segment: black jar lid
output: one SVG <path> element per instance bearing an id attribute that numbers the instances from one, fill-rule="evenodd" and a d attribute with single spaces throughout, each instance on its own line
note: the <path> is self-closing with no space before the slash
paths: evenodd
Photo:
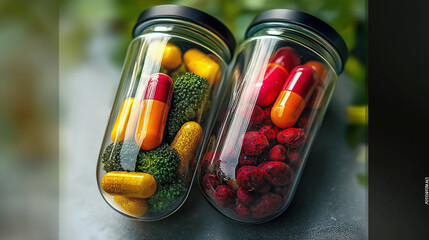
<path id="1" fill-rule="evenodd" d="M 235 40 L 232 34 L 226 26 L 221 22 L 212 16 L 202 11 L 189 7 L 178 5 L 173 5 L 168 4 L 164 5 L 160 5 L 152 7 L 147 9 L 141 13 L 135 26 L 132 33 L 134 39 L 137 35 L 138 31 L 145 21 L 161 18 L 169 18 L 186 20 L 197 24 L 213 32 L 224 41 L 227 45 L 232 54 L 234 51 L 236 44 Z"/>
<path id="2" fill-rule="evenodd" d="M 249 35 L 250 29 L 259 24 L 267 22 L 286 22 L 291 23 L 302 26 L 311 30 L 315 32 L 327 40 L 335 49 L 338 53 L 344 65 L 348 57 L 348 50 L 346 45 L 343 39 L 336 30 L 335 30 L 329 25 L 323 21 L 309 14 L 299 11 L 292 10 L 288 9 L 271 9 L 273 10 L 268 10 L 261 13 L 256 16 L 246 31 L 246 38 L 250 37 Z"/>

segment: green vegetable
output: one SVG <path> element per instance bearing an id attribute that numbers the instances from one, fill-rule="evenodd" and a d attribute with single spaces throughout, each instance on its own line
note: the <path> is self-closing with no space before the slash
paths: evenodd
<path id="1" fill-rule="evenodd" d="M 172 71 L 170 75 L 173 81 L 173 82 L 179 77 L 186 73 L 188 71 L 185 64 L 183 62 L 180 66 L 173 71 Z"/>
<path id="2" fill-rule="evenodd" d="M 102 155 L 102 161 L 104 165 L 103 169 L 107 172 L 114 171 L 125 171 L 123 170 L 134 171 L 135 167 L 136 160 L 140 150 L 139 146 L 134 142 L 126 142 L 121 141 L 109 144 Z"/>
<path id="3" fill-rule="evenodd" d="M 171 141 L 175 136 L 183 124 L 196 118 L 200 112 L 200 109 L 203 102 L 208 94 L 209 84 L 207 80 L 193 73 L 188 72 L 183 75 L 177 78 L 174 82 L 174 86 L 172 102 L 169 115 L 167 120 L 166 129 L 167 136 Z"/>
<path id="4" fill-rule="evenodd" d="M 168 74 L 168 70 L 161 66 L 160 65 L 160 69 L 159 72 L 162 73 L 169 75 Z"/>
<path id="5" fill-rule="evenodd" d="M 148 199 L 148 203 L 152 206 L 151 211 L 155 212 L 159 212 L 167 210 L 172 207 L 176 203 L 177 199 L 183 195 L 186 191 L 185 185 L 182 179 L 180 178 L 176 181 L 169 185 L 160 186 L 158 187 L 156 192 L 149 198 Z"/>
<path id="6" fill-rule="evenodd" d="M 162 145 L 152 150 L 146 151 L 142 151 L 139 155 L 137 162 L 138 170 L 147 173 L 151 174 L 155 179 L 158 186 L 172 183 L 173 182 L 180 178 L 180 176 L 177 170 L 180 162 L 179 156 L 178 152 L 167 144 L 162 144 Z"/>

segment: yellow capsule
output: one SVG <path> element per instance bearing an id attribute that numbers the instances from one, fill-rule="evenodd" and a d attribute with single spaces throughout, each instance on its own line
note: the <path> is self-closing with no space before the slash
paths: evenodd
<path id="1" fill-rule="evenodd" d="M 132 216 L 138 217 L 143 215 L 147 211 L 148 207 L 147 199 L 141 198 L 123 197 L 125 196 L 114 195 L 114 199 L 118 206 L 126 213 Z"/>
<path id="2" fill-rule="evenodd" d="M 151 175 L 147 173 L 137 172 L 115 171 L 106 173 L 101 180 L 101 186 L 104 191 L 108 194 L 113 195 L 117 195 L 129 197 L 142 198 L 147 198 L 153 195 L 157 188 L 157 184 L 155 178 Z"/>
<path id="3" fill-rule="evenodd" d="M 179 131 L 176 135 L 170 147 L 176 149 L 179 154 L 179 159 L 180 157 L 181 162 L 178 169 L 180 173 L 183 173 L 187 168 L 190 160 L 193 156 L 200 143 L 201 139 L 202 139 L 203 131 L 200 125 L 194 121 L 190 121 L 182 125 L 181 129 Z"/>
<path id="4" fill-rule="evenodd" d="M 221 72 L 219 64 L 207 55 L 197 49 L 191 49 L 186 51 L 183 57 L 184 62 L 190 72 L 200 76 L 206 78 L 210 84 L 214 85 L 220 80 Z"/>
<path id="5" fill-rule="evenodd" d="M 168 70 L 172 70 L 178 67 L 182 62 L 182 53 L 179 47 L 171 43 L 166 43 L 163 52 L 160 48 L 164 45 L 163 43 L 159 41 L 154 41 L 156 42 L 151 43 L 149 51 L 153 54 L 159 53 L 162 54 L 161 66 Z"/>
<path id="6" fill-rule="evenodd" d="M 111 138 L 113 142 L 117 142 L 125 140 L 124 139 L 126 130 L 130 116 L 131 110 L 134 103 L 134 98 L 131 97 L 124 100 L 121 107 L 113 128 L 111 134 Z"/>

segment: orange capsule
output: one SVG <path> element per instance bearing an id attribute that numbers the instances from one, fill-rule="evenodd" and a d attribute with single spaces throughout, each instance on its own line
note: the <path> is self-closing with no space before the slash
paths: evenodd
<path id="1" fill-rule="evenodd" d="M 142 104 L 140 113 L 135 134 L 136 143 L 144 150 L 150 150 L 155 148 L 161 144 L 168 114 L 170 107 L 173 89 L 173 83 L 171 79 L 168 75 L 160 73 L 152 74 L 149 78 L 147 87 Z"/>
<path id="2" fill-rule="evenodd" d="M 317 61 L 310 61 L 306 63 L 305 64 L 305 65 L 311 67 L 315 72 L 319 79 L 319 84 L 324 85 L 326 80 L 327 74 L 328 76 L 328 71 L 324 65 L 324 64 L 321 63 Z"/>
<path id="3" fill-rule="evenodd" d="M 278 128 L 285 128 L 293 126 L 296 122 L 301 114 L 313 92 L 317 84 L 317 78 L 312 68 L 304 65 L 301 65 L 294 68 L 291 72 L 273 106 L 271 112 L 271 120 Z"/>

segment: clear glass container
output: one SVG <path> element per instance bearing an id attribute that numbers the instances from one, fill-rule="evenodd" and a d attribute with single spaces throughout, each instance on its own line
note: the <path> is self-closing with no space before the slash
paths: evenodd
<path id="1" fill-rule="evenodd" d="M 347 56 L 347 48 L 342 38 L 327 24 L 308 14 L 291 10 L 277 9 L 264 12 L 257 16 L 246 32 L 246 39 L 238 48 L 231 74 L 211 136 L 197 174 L 201 190 L 210 203 L 225 216 L 237 221 L 251 223 L 260 223 L 273 219 L 284 211 L 291 202 L 304 168 L 311 145 L 322 122 L 325 112 Z"/>
<path id="2" fill-rule="evenodd" d="M 191 187 L 201 153 L 208 139 L 220 101 L 219 97 L 225 86 L 226 69 L 235 45 L 232 35 L 224 25 L 210 15 L 195 9 L 176 5 L 160 5 L 148 9 L 141 14 L 133 32 L 133 39 L 128 48 L 120 81 L 101 147 L 97 165 L 97 181 L 101 195 L 112 208 L 127 216 L 138 220 L 149 221 L 159 220 L 172 214 L 183 204 Z"/>

